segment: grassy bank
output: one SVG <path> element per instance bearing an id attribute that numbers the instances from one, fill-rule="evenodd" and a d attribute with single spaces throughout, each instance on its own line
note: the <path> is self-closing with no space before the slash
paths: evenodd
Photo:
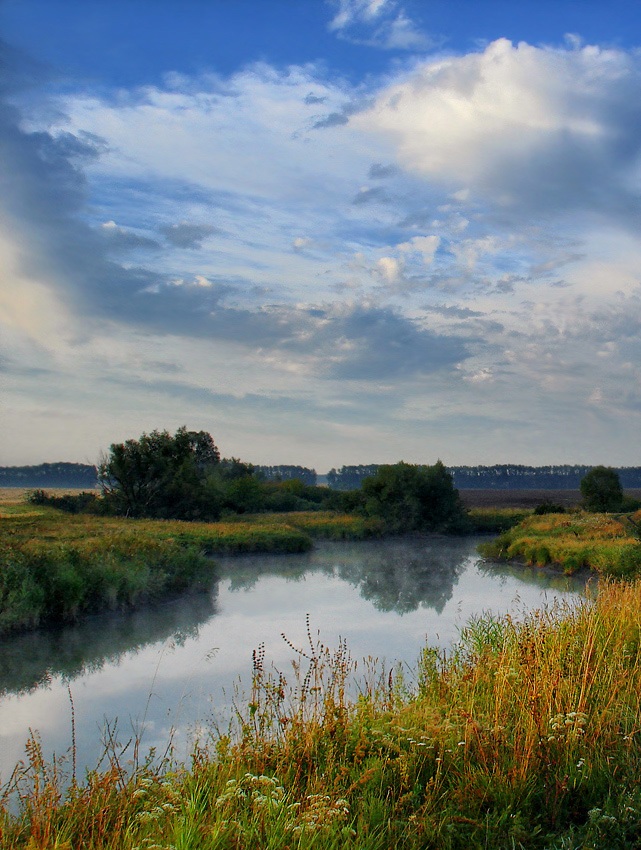
<path id="1" fill-rule="evenodd" d="M 513 527 L 532 514 L 532 509 L 513 507 L 476 507 L 468 510 L 468 520 L 474 532 L 483 533 L 500 533 Z"/>
<path id="2" fill-rule="evenodd" d="M 625 517 L 619 518 L 606 514 L 571 513 L 528 517 L 493 541 L 481 545 L 479 549 L 484 556 L 503 560 L 522 559 L 528 564 L 542 566 L 551 563 L 561 565 L 566 573 L 571 573 L 581 568 L 588 568 L 607 575 L 626 576 L 635 575 L 641 568 L 641 543 L 631 522 Z"/>
<path id="3" fill-rule="evenodd" d="M 260 651 L 255 654 L 252 692 L 233 732 L 201 741 L 189 764 L 123 770 L 125 758 L 112 751 L 109 769 L 64 787 L 62 771 L 43 764 L 36 740 L 28 746 L 29 765 L 15 778 L 21 812 L 0 814 L 0 845 L 7 850 L 54 848 L 108 850 L 224 850 L 328 848 L 512 848 L 558 850 L 637 848 L 641 840 L 641 728 L 638 716 L 641 687 L 641 584 L 605 585 L 596 601 L 531 613 L 525 620 L 478 618 L 464 630 L 459 647 L 448 657 L 426 648 L 411 682 L 378 668 L 360 680 L 360 698 L 350 702 L 345 695 L 355 671 L 344 646 L 333 652 L 312 641 L 294 654 L 295 666 L 281 674 L 269 671 Z"/>
<path id="4" fill-rule="evenodd" d="M 209 555 L 241 553 L 295 553 L 310 550 L 314 537 L 359 539 L 380 532 L 376 522 L 326 512 L 262 515 L 212 523 L 194 523 L 64 514 L 51 508 L 33 506 L 5 499 L 0 506 L 0 633 L 74 619 L 87 612 L 136 606 L 187 589 L 205 585 L 215 567 Z"/>

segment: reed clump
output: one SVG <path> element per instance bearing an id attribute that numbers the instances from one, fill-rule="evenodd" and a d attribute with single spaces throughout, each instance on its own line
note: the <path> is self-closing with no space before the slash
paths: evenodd
<path id="1" fill-rule="evenodd" d="M 371 664 L 359 669 L 343 643 L 331 650 L 308 630 L 308 646 L 294 647 L 292 667 L 282 672 L 269 667 L 260 647 L 254 656 L 251 694 L 239 711 L 235 728 L 197 743 L 189 764 L 146 765 L 126 770 L 113 752 L 108 770 L 64 786 L 60 772 L 44 765 L 36 741 L 29 742 L 27 764 L 13 777 L 13 793 L 19 794 L 20 812 L 11 816 L 5 803 L 0 820 L 0 845 L 7 850 L 57 848 L 188 850 L 271 848 L 408 848 L 566 850 L 639 847 L 641 840 L 641 716 L 641 583 L 604 583 L 596 600 L 559 604 L 521 618 L 481 616 L 469 623 L 452 653 L 426 648 L 413 675 Z"/>
<path id="2" fill-rule="evenodd" d="M 607 514 L 593 514 L 580 512 L 572 514 L 551 514 L 529 517 L 500 536 L 497 540 L 482 544 L 478 550 L 486 557 L 506 560 L 522 559 L 531 565 L 559 564 L 568 575 L 581 568 L 587 568 L 606 575 L 619 576 L 634 576 L 641 568 L 641 545 L 636 527 L 627 517 L 618 517 Z"/>

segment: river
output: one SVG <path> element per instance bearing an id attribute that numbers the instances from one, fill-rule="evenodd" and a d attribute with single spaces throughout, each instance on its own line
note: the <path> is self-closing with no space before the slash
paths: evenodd
<path id="1" fill-rule="evenodd" d="M 96 766 L 109 735 L 123 744 L 132 736 L 142 736 L 141 751 L 162 753 L 172 740 L 177 758 L 187 757 L 194 736 L 204 736 L 215 725 L 225 728 L 231 714 L 234 693 L 245 689 L 251 680 L 252 652 L 264 643 L 266 660 L 286 672 L 296 655 L 281 635 L 297 647 L 308 646 L 307 617 L 314 637 L 332 648 L 345 639 L 353 659 L 371 658 L 388 667 L 398 662 L 411 669 L 425 644 L 448 649 L 470 617 L 485 612 L 521 612 L 585 594 L 585 581 L 527 567 L 488 565 L 476 553 L 476 537 L 319 543 L 313 551 L 302 555 L 217 558 L 217 573 L 208 592 L 191 595 L 136 612 L 92 616 L 77 625 L 20 635 L 0 640 L 0 784 L 7 781 L 16 764 L 23 758 L 30 729 L 41 737 L 45 758 L 67 753 L 71 747 L 73 706 L 78 771 Z"/>

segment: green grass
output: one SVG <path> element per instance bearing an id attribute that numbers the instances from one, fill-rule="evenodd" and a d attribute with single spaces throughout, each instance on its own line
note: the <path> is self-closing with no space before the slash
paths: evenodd
<path id="1" fill-rule="evenodd" d="M 468 512 L 468 518 L 472 528 L 476 532 L 482 533 L 484 532 L 499 533 L 509 529 L 516 525 L 532 514 L 533 510 L 526 508 L 505 508 L 487 507 L 485 508 L 471 508 Z"/>
<path id="2" fill-rule="evenodd" d="M 238 517 L 231 518 L 227 521 L 235 524 L 245 522 L 262 526 L 276 523 L 300 530 L 313 538 L 336 539 L 363 539 L 382 535 L 384 531 L 384 523 L 377 518 L 366 518 L 351 514 L 338 514 L 332 511 L 305 511 L 283 513 L 242 515 Z"/>
<path id="3" fill-rule="evenodd" d="M 493 542 L 480 545 L 479 551 L 487 557 L 509 560 L 522 558 L 527 564 L 542 566 L 550 563 L 562 566 L 565 572 L 570 574 L 581 568 L 588 568 L 603 574 L 617 576 L 632 576 L 641 569 L 641 543 L 630 520 L 624 516 L 620 518 L 607 514 L 579 513 L 569 514 L 552 514 L 528 517 Z"/>
<path id="4" fill-rule="evenodd" d="M 0 811 L 0 845 L 6 850 L 80 850 L 169 850 L 292 850 L 296 848 L 383 850 L 390 848 L 461 850 L 570 850 L 638 848 L 641 843 L 641 720 L 641 584 L 604 583 L 597 599 L 533 612 L 523 619 L 478 617 L 463 630 L 460 643 L 450 655 L 426 647 L 412 679 L 376 667 L 361 675 L 343 645 L 333 651 L 314 641 L 294 652 L 295 665 L 281 674 L 269 668 L 260 650 L 255 656 L 251 695 L 238 712 L 236 728 L 199 742 L 188 764 L 144 765 L 127 773 L 118 754 L 110 749 L 109 768 L 65 785 L 64 767 L 44 764 L 36 738 L 29 743 L 27 766 L 14 777 L 13 794 L 18 794 L 19 812 Z M 360 674 L 360 696 L 350 701 L 346 695 Z"/>

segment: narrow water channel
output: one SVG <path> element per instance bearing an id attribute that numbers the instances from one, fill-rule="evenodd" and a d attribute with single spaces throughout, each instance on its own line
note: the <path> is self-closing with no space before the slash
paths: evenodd
<path id="1" fill-rule="evenodd" d="M 306 617 L 326 645 L 335 646 L 345 638 L 353 659 L 375 658 L 389 666 L 398 661 L 412 668 L 424 644 L 449 648 L 471 616 L 485 612 L 520 612 L 584 594 L 586 582 L 541 570 L 485 564 L 476 554 L 477 538 L 440 539 L 323 543 L 306 555 L 236 557 L 217 560 L 217 572 L 208 593 L 184 597 L 143 611 L 91 617 L 76 626 L 21 635 L 0 641 L 0 784 L 7 781 L 16 763 L 24 758 L 25 744 L 31 730 L 40 736 L 46 757 L 65 754 L 71 743 L 71 699 L 74 707 L 78 770 L 95 766 L 103 750 L 106 734 L 115 734 L 122 744 L 133 735 L 142 735 L 142 749 L 162 752 L 173 739 L 176 758 L 186 757 L 191 739 L 216 723 L 224 727 L 229 718 L 235 691 L 250 684 L 252 652 L 264 643 L 267 660 L 286 672 L 295 656 L 281 635 L 302 648 L 306 642 Z"/>

